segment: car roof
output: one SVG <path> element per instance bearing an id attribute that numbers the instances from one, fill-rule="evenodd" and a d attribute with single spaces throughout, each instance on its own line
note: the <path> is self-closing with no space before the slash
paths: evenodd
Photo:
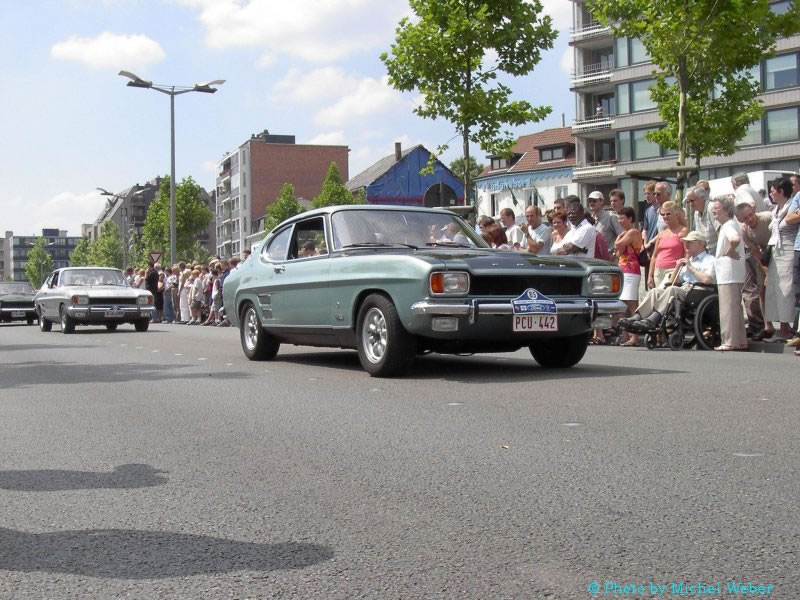
<path id="1" fill-rule="evenodd" d="M 96 270 L 109 270 L 114 271 L 121 272 L 121 270 L 117 268 L 112 267 L 96 266 L 83 266 L 79 267 L 64 267 L 55 270 L 60 271 L 83 270 L 89 269 Z"/>
<path id="2" fill-rule="evenodd" d="M 398 205 L 379 205 L 360 204 L 356 205 L 342 205 L 328 206 L 297 214 L 285 220 L 280 224 L 285 224 L 310 217 L 323 215 L 341 211 L 357 211 L 361 210 L 378 211 L 409 211 L 427 213 L 447 213 L 458 216 L 446 207 L 436 207 L 434 208 Z"/>

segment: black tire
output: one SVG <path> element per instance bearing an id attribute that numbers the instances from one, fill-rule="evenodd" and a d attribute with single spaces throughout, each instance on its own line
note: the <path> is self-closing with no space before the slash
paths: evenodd
<path id="1" fill-rule="evenodd" d="M 70 334 L 74 332 L 75 326 L 75 321 L 67 314 L 66 307 L 62 304 L 60 308 L 61 326 L 61 330 L 63 334 Z"/>
<path id="2" fill-rule="evenodd" d="M 389 299 L 379 294 L 373 294 L 367 297 L 359 309 L 356 332 L 358 356 L 363 368 L 373 377 L 388 377 L 400 375 L 407 371 L 416 358 L 416 339 L 403 327 L 395 307 Z"/>
<path id="3" fill-rule="evenodd" d="M 141 319 L 134 322 L 134 327 L 137 332 L 144 332 L 148 331 L 150 320 L 148 319 Z"/>
<path id="4" fill-rule="evenodd" d="M 658 347 L 658 333 L 647 333 L 645 339 L 645 344 L 648 350 L 652 350 Z"/>
<path id="5" fill-rule="evenodd" d="M 694 323 L 694 331 L 698 349 L 711 350 L 715 347 L 721 345 L 721 335 L 719 317 L 719 311 L 718 296 L 714 294 L 706 297 L 698 304 L 695 314 Z"/>
<path id="6" fill-rule="evenodd" d="M 683 349 L 684 343 L 684 336 L 682 330 L 678 329 L 669 334 L 668 341 L 669 346 L 671 350 L 676 351 Z"/>
<path id="7" fill-rule="evenodd" d="M 577 364 L 584 357 L 592 332 L 573 336 L 537 341 L 529 346 L 530 353 L 536 362 L 544 368 L 569 368 Z"/>
<path id="8" fill-rule="evenodd" d="M 45 332 L 50 332 L 52 329 L 52 323 L 40 315 L 39 315 L 38 319 L 39 321 L 39 325 L 40 331 Z"/>
<path id="9" fill-rule="evenodd" d="M 117 323 L 107 323 L 106 325 L 106 329 L 110 331 L 114 331 L 117 329 L 118 325 Z"/>
<path id="10" fill-rule="evenodd" d="M 277 340 L 264 330 L 257 311 L 253 304 L 248 302 L 243 307 L 241 311 L 240 326 L 240 339 L 243 351 L 246 357 L 250 360 L 257 361 L 274 359 L 280 349 L 280 344 Z"/>
<path id="11" fill-rule="evenodd" d="M 36 319 L 36 317 L 32 316 L 27 316 L 26 319 L 27 325 L 33 325 L 33 324 Z"/>

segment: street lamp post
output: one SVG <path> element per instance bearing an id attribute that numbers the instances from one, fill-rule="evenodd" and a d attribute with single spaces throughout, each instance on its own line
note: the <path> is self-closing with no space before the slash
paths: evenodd
<path id="1" fill-rule="evenodd" d="M 121 235 L 122 257 L 122 268 L 124 272 L 127 265 L 126 254 L 126 244 L 127 208 L 125 208 L 123 203 L 121 210 Z M 98 187 L 97 190 L 101 192 L 101 195 L 110 197 L 106 199 L 109 204 L 109 210 L 114 208 L 116 200 L 122 200 L 124 204 L 124 197 L 112 193 L 102 188 Z"/>
<path id="2" fill-rule="evenodd" d="M 176 208 L 175 191 L 176 187 L 175 178 L 175 134 L 174 111 L 174 98 L 178 95 L 190 92 L 216 93 L 217 88 L 211 86 L 221 86 L 226 80 L 215 80 L 205 83 L 192 86 L 156 85 L 151 81 L 147 81 L 128 71 L 120 71 L 119 75 L 124 76 L 130 79 L 126 86 L 152 89 L 170 96 L 170 116 L 171 150 L 170 191 L 170 263 L 174 264 L 176 260 Z"/>

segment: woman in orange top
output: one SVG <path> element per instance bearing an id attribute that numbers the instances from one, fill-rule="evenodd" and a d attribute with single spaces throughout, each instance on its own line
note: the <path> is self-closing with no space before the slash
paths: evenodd
<path id="1" fill-rule="evenodd" d="M 651 259 L 647 284 L 651 288 L 660 283 L 669 270 L 673 270 L 678 260 L 685 257 L 685 249 L 680 238 L 688 234 L 689 230 L 685 223 L 685 218 L 680 208 L 673 201 L 667 201 L 661 207 L 660 212 L 665 221 L 667 226 L 656 238 L 653 255 Z"/>
<path id="2" fill-rule="evenodd" d="M 623 230 L 615 240 L 615 252 L 618 257 L 618 264 L 623 273 L 623 287 L 620 298 L 628 307 L 627 317 L 633 315 L 638 304 L 641 269 L 638 258 L 643 245 L 642 235 L 635 226 L 635 213 L 631 207 L 623 207 L 617 214 Z M 625 346 L 639 346 L 638 334 L 633 333 L 619 345 Z"/>

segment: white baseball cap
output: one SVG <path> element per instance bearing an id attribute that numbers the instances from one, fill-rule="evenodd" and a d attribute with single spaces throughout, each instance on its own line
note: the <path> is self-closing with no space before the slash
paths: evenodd
<path id="1" fill-rule="evenodd" d="M 589 199 L 592 199 L 605 200 L 604 196 L 602 192 L 596 190 L 596 191 L 591 192 L 588 196 Z"/>

